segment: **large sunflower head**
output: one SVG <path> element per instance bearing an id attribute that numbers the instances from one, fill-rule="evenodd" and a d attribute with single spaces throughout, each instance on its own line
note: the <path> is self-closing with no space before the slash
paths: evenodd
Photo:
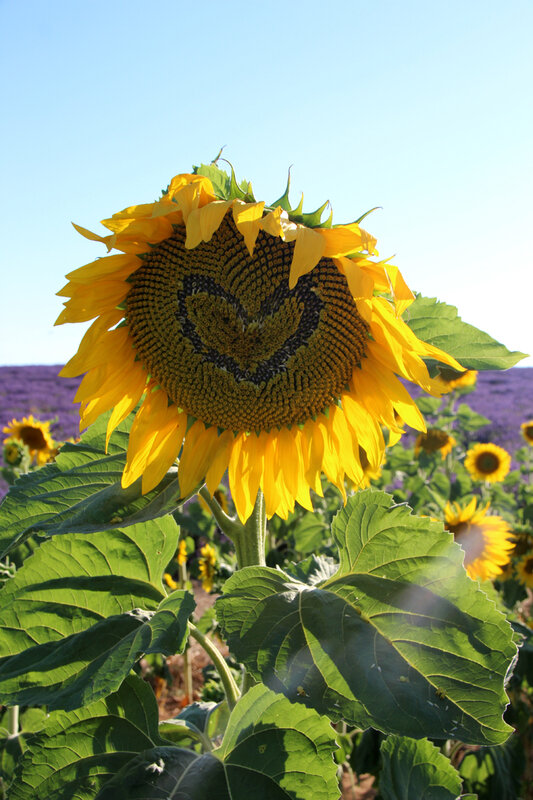
<path id="1" fill-rule="evenodd" d="M 75 398 L 81 402 L 81 427 L 89 425 L 102 413 L 112 408 L 107 435 L 142 401 L 131 429 L 123 486 L 127 486 L 142 476 L 143 493 L 156 486 L 178 455 L 180 487 L 184 496 L 204 481 L 212 494 L 227 468 L 231 492 L 241 521 L 249 517 L 259 488 L 264 492 L 267 515 L 287 516 L 296 501 L 311 509 L 309 489 L 321 492 L 321 472 L 344 493 L 345 478 L 360 486 L 366 481 L 360 455 L 363 451 L 371 469 L 379 469 L 384 453 L 383 426 L 395 434 L 401 432 L 394 414 L 416 429 L 425 430 L 423 419 L 397 375 L 414 382 L 429 392 L 435 390 L 422 358 L 433 358 L 461 371 L 460 364 L 441 350 L 419 340 L 400 316 L 414 298 L 396 267 L 374 259 L 376 240 L 356 223 L 337 225 L 321 221 L 323 208 L 307 215 L 289 205 L 288 191 L 271 206 L 253 199 L 250 183 L 242 187 L 214 165 L 192 174 L 177 175 L 157 202 L 130 207 L 102 222 L 112 234 L 103 236 L 78 228 L 83 235 L 122 252 L 93 262 L 68 275 L 69 283 L 59 294 L 70 298 L 56 323 L 94 320 L 74 357 L 60 373 L 65 376 L 85 374 Z"/>
<path id="2" fill-rule="evenodd" d="M 440 453 L 443 459 L 451 452 L 453 447 L 456 443 L 455 438 L 445 431 L 437 428 L 428 428 L 425 433 L 420 433 L 416 439 L 414 449 L 417 456 L 422 449 L 426 454 Z"/>
<path id="3" fill-rule="evenodd" d="M 511 456 L 507 451 L 500 447 L 491 443 L 476 444 L 467 451 L 464 464 L 469 473 L 475 480 L 491 482 L 500 482 L 504 480 L 510 469 L 511 463 Z"/>
<path id="4" fill-rule="evenodd" d="M 491 580 L 502 572 L 502 568 L 509 560 L 514 546 L 508 524 L 500 516 L 488 514 L 489 504 L 481 508 L 477 508 L 477 499 L 473 498 L 467 506 L 462 506 L 458 503 L 447 503 L 445 509 L 445 528 L 453 533 L 456 542 L 460 544 L 465 553 L 464 565 L 468 574 L 472 579 Z"/>
<path id="5" fill-rule="evenodd" d="M 3 427 L 3 432 L 7 435 L 4 440 L 13 439 L 21 442 L 28 447 L 31 459 L 40 466 L 41 466 L 51 459 L 55 453 L 56 445 L 50 433 L 50 421 L 43 422 L 36 419 L 31 415 L 20 420 L 13 418 L 9 424 Z"/>
<path id="6" fill-rule="evenodd" d="M 527 443 L 533 446 L 533 419 L 521 424 L 521 432 L 523 437 Z"/>

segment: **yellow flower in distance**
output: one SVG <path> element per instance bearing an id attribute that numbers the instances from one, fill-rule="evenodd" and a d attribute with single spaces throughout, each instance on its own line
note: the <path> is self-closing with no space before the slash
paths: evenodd
<path id="1" fill-rule="evenodd" d="M 475 385 L 477 381 L 478 371 L 474 370 L 468 370 L 458 376 L 456 372 L 452 370 L 447 370 L 445 369 L 440 371 L 439 375 L 435 380 L 436 388 L 440 388 L 442 394 L 448 393 L 456 389 L 469 387 Z"/>
<path id="2" fill-rule="evenodd" d="M 504 480 L 510 469 L 511 463 L 511 456 L 507 451 L 500 447 L 491 443 L 484 444 L 476 444 L 467 451 L 464 464 L 469 473 L 475 480 L 491 482 L 500 482 Z"/>
<path id="3" fill-rule="evenodd" d="M 3 432 L 7 434 L 4 440 L 13 439 L 20 441 L 28 447 L 32 460 L 40 466 L 44 465 L 54 455 L 56 446 L 50 434 L 50 421 L 42 422 L 31 416 L 21 418 L 23 420 L 12 419 L 8 425 L 3 427 Z"/>
<path id="4" fill-rule="evenodd" d="M 186 497 L 204 481 L 212 495 L 227 469 L 230 490 L 240 520 L 249 518 L 259 489 L 264 493 L 267 516 L 287 517 L 296 502 L 311 510 L 310 488 L 321 494 L 321 472 L 345 494 L 345 478 L 359 486 L 365 482 L 359 454 L 362 447 L 372 469 L 379 469 L 384 453 L 383 426 L 398 433 L 395 413 L 416 430 L 426 430 L 421 414 L 397 375 L 433 391 L 423 358 L 433 358 L 461 371 L 454 358 L 417 338 L 400 316 L 414 298 L 396 266 L 371 259 L 376 241 L 356 223 L 333 226 L 320 222 L 321 209 L 308 216 L 288 206 L 288 192 L 270 207 L 253 199 L 250 186 L 237 197 L 234 179 L 227 191 L 201 173 L 176 175 L 158 202 L 131 207 L 102 222 L 112 233 L 104 237 L 77 227 L 83 235 L 120 251 L 73 271 L 60 295 L 70 297 L 56 323 L 93 321 L 76 354 L 60 373 L 68 377 L 85 373 L 75 399 L 81 402 L 81 428 L 112 408 L 107 435 L 143 400 L 132 426 L 122 484 L 125 488 L 141 477 L 144 494 L 156 486 L 179 455 L 180 491 Z"/>
<path id="5" fill-rule="evenodd" d="M 533 446 L 533 420 L 529 420 L 521 425 L 521 432 L 523 437 L 529 444 Z"/>
<path id="6" fill-rule="evenodd" d="M 216 551 L 211 545 L 207 544 L 200 548 L 201 556 L 199 560 L 199 572 L 203 587 L 206 592 L 211 592 L 213 588 L 213 582 L 215 573 L 216 557 Z"/>
<path id="7" fill-rule="evenodd" d="M 187 547 L 186 542 L 183 538 L 179 543 L 177 557 L 177 561 L 179 565 L 185 565 L 187 562 Z"/>
<path id="8" fill-rule="evenodd" d="M 523 557 L 516 566 L 518 576 L 520 581 L 530 588 L 533 588 L 533 555 L 530 554 Z"/>
<path id="9" fill-rule="evenodd" d="M 179 588 L 179 584 L 175 581 L 170 573 L 165 572 L 163 576 L 165 582 L 170 589 L 175 590 Z"/>
<path id="10" fill-rule="evenodd" d="M 415 454 L 418 456 L 421 450 L 429 454 L 440 452 L 443 459 L 451 452 L 456 443 L 455 438 L 445 431 L 435 428 L 429 428 L 426 433 L 419 434 L 415 442 L 414 448 Z"/>
<path id="11" fill-rule="evenodd" d="M 447 503 L 445 507 L 445 528 L 453 533 L 456 542 L 460 544 L 465 553 L 464 565 L 471 579 L 492 580 L 502 572 L 502 567 L 508 563 L 514 544 L 511 540 L 511 532 L 506 521 L 496 515 L 488 515 L 489 506 L 488 502 L 483 508 L 477 508 L 477 498 L 473 498 L 467 506 L 463 507 L 458 503 Z"/>

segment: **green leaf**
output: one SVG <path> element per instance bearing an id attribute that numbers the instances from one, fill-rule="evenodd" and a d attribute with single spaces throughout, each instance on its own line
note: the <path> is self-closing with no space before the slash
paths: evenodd
<path id="1" fill-rule="evenodd" d="M 336 574 L 309 587 L 284 571 L 252 566 L 239 570 L 225 583 L 225 593 L 216 603 L 217 616 L 233 653 L 257 679 L 335 720 L 342 718 L 354 726 L 417 737 L 453 737 L 467 742 L 496 744 L 505 740 L 512 729 L 501 718 L 507 699 L 502 685 L 516 651 L 510 625 L 462 568 L 463 553 L 440 523 L 411 515 L 407 506 L 391 506 L 391 497 L 383 493 L 367 490 L 352 496 L 333 522 L 333 533 L 340 551 L 340 565 Z"/>
<path id="2" fill-rule="evenodd" d="M 160 734 L 170 741 L 175 744 L 184 740 L 197 741 L 205 746 L 206 740 L 209 746 L 204 748 L 211 751 L 212 747 L 209 743 L 209 739 L 214 737 L 221 721 L 227 722 L 229 715 L 227 703 L 224 701 L 220 703 L 210 702 L 195 702 L 188 706 L 177 716 L 160 723 L 159 728 Z"/>
<path id="3" fill-rule="evenodd" d="M 198 174 L 207 177 L 212 183 L 214 192 L 218 198 L 225 200 L 229 198 L 230 194 L 230 178 L 225 171 L 220 168 L 213 163 L 208 165 L 202 164 L 194 171 Z"/>
<path id="4" fill-rule="evenodd" d="M 274 694 L 262 686 L 255 686 L 240 699 L 232 713 L 221 747 L 212 754 L 199 755 L 180 748 L 154 748 L 133 759 L 98 794 L 96 800 L 138 800 L 149 798 L 183 797 L 189 800 L 249 800 L 251 795 L 256 800 L 308 800 L 311 796 L 325 800 L 338 800 L 339 791 L 332 754 L 336 747 L 329 722 L 312 711 L 292 704 L 282 696 Z"/>
<path id="5" fill-rule="evenodd" d="M 465 431 L 475 431 L 484 426 L 491 423 L 491 420 L 480 414 L 472 410 L 465 402 L 459 405 L 456 413 L 459 429 Z"/>
<path id="6" fill-rule="evenodd" d="M 421 413 L 425 416 L 430 414 L 435 415 L 440 407 L 442 403 L 442 397 L 434 397 L 423 395 L 419 396 L 421 397 L 416 398 L 415 402 Z"/>
<path id="7" fill-rule="evenodd" d="M 445 351 L 457 359 L 465 369 L 478 370 L 500 370 L 510 368 L 526 356 L 518 351 L 511 352 L 503 345 L 482 331 L 462 321 L 455 307 L 436 300 L 419 295 L 406 311 L 404 315 L 405 320 L 418 338 Z"/>
<path id="8" fill-rule="evenodd" d="M 384 800 L 456 800 L 460 794 L 462 785 L 460 777 L 449 761 L 435 745 L 425 739 L 418 740 L 397 736 L 389 736 L 381 745 L 383 767 L 380 777 L 380 793 Z"/>
<path id="9" fill-rule="evenodd" d="M 105 699 L 71 712 L 51 712 L 44 728 L 30 740 L 30 745 L 21 759 L 9 794 L 10 800 L 93 800 L 100 787 L 137 753 L 151 747 L 166 744 L 158 732 L 158 711 L 156 701 L 150 686 L 135 676 L 129 676 L 117 692 Z"/>
<path id="10" fill-rule="evenodd" d="M 321 545 L 329 534 L 328 526 L 319 516 L 311 512 L 306 512 L 299 521 L 293 532 L 295 550 L 305 555 L 318 551 Z"/>
<path id="11" fill-rule="evenodd" d="M 141 492 L 141 478 L 125 490 L 119 485 L 126 460 L 129 432 L 133 419 L 133 414 L 122 422 L 111 437 L 107 453 L 105 451 L 105 435 L 108 413 L 90 427 L 77 444 L 66 443 L 60 450 L 56 462 L 21 477 L 0 506 L 0 558 L 33 533 L 38 532 L 50 535 L 81 532 L 88 533 L 138 523 L 165 515 L 180 502 L 176 468 L 171 470 L 156 489 L 143 496 Z"/>
<path id="12" fill-rule="evenodd" d="M 167 518 L 87 537 L 80 534 L 70 534 L 47 541 L 26 562 L 0 593 L 0 702 L 14 704 L 45 704 L 52 708 L 72 709 L 110 693 L 118 687 L 137 659 L 144 653 L 160 652 L 169 655 L 184 648 L 187 629 L 187 621 L 195 605 L 191 594 L 179 590 L 167 597 L 160 581 L 164 568 L 176 550 L 179 530 L 172 517 Z"/>

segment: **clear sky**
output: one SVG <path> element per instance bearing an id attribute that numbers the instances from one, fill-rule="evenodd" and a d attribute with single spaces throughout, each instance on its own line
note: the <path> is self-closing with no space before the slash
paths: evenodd
<path id="1" fill-rule="evenodd" d="M 532 0 L 402 0 L 314 0 L 266 3 L 205 0 L 0 0 L 1 152 L 2 295 L 0 365 L 62 363 L 76 351 L 84 325 L 52 326 L 62 306 L 55 294 L 65 283 L 64 274 L 106 253 L 104 246 L 83 240 L 69 222 L 104 232 L 98 221 L 127 206 L 154 200 L 173 175 L 214 157 L 222 145 L 239 178 L 251 179 L 257 198 L 271 202 L 282 194 L 290 164 L 295 201 L 303 190 L 307 211 L 330 199 L 336 223 L 351 221 L 373 206 L 382 206 L 365 221 L 366 228 L 378 238 L 379 255 L 394 258 L 411 288 L 457 306 L 463 319 L 482 328 L 511 349 L 533 354 L 532 298 L 533 84 Z"/>

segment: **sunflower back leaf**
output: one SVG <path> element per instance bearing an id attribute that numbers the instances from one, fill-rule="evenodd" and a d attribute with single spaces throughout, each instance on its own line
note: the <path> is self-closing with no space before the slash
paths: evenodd
<path id="1" fill-rule="evenodd" d="M 83 435 L 79 443 L 66 443 L 59 452 L 56 462 L 20 477 L 0 506 L 0 557 L 19 545 L 29 536 L 35 533 L 54 535 L 70 533 L 90 533 L 155 519 L 172 511 L 179 502 L 179 489 L 176 469 L 169 471 L 157 488 L 142 496 L 140 479 L 126 489 L 121 488 L 121 479 L 126 460 L 129 433 L 133 419 L 133 414 L 123 421 L 112 435 L 106 452 L 104 440 L 109 413 L 99 418 Z"/>
<path id="2" fill-rule="evenodd" d="M 331 754 L 337 748 L 328 721 L 311 710 L 293 705 L 285 698 L 270 691 L 263 686 L 255 686 L 241 699 L 232 713 L 220 749 L 203 755 L 177 747 L 156 747 L 142 753 L 128 764 L 102 788 L 95 800 L 131 800 L 149 797 L 185 797 L 197 800 L 227 800 L 249 796 L 251 787 L 255 798 L 306 800 L 312 795 L 327 800 L 337 800 L 339 794 L 335 764 Z"/>
<path id="3" fill-rule="evenodd" d="M 448 759 L 441 753 L 437 747 L 426 739 L 417 740 L 393 735 L 383 741 L 381 747 L 383 767 L 380 779 L 380 793 L 384 800 L 398 800 L 398 798 L 420 798 L 429 797 L 433 800 L 456 800 L 460 793 L 462 785 L 461 778 Z"/>
<path id="4" fill-rule="evenodd" d="M 132 755 L 148 748 L 166 744 L 158 733 L 158 712 L 155 697 L 149 685 L 136 676 L 128 676 L 118 691 L 106 698 L 71 712 L 57 711 L 49 713 L 46 723 L 33 739 L 21 758 L 9 791 L 10 800 L 93 800 L 98 790 L 131 759 Z"/>
<path id="5" fill-rule="evenodd" d="M 188 618 L 196 605 L 192 595 L 181 589 L 167 596 L 162 584 L 162 573 L 177 549 L 179 529 L 172 517 L 113 531 L 97 533 L 90 537 L 79 534 L 71 534 L 45 541 L 5 585 L 0 595 L 0 696 L 5 704 L 46 705 L 50 708 L 69 710 L 94 701 L 116 690 L 139 658 L 148 653 L 174 654 L 183 650 L 188 632 Z"/>
<path id="6" fill-rule="evenodd" d="M 511 352 L 503 345 L 484 332 L 465 322 L 458 315 L 457 308 L 435 299 L 418 295 L 413 303 L 409 306 L 404 315 L 404 319 L 419 339 L 439 348 L 456 358 L 466 370 L 497 370 L 509 369 L 527 355 L 517 351 Z M 438 374 L 437 362 L 429 361 L 430 374 Z"/>
<path id="7" fill-rule="evenodd" d="M 225 592 L 216 604 L 218 617 L 231 649 L 256 678 L 295 701 L 311 707 L 335 720 L 342 719 L 362 729 L 371 726 L 385 732 L 417 737 L 450 737 L 473 743 L 496 744 L 505 741 L 511 730 L 501 717 L 507 700 L 502 682 L 517 651 L 508 622 L 462 568 L 463 552 L 439 523 L 411 515 L 409 507 L 391 505 L 391 496 L 368 490 L 351 497 L 335 519 L 332 530 L 340 551 L 340 566 L 335 574 L 310 586 L 284 571 L 252 566 L 238 571 L 225 583 Z"/>

